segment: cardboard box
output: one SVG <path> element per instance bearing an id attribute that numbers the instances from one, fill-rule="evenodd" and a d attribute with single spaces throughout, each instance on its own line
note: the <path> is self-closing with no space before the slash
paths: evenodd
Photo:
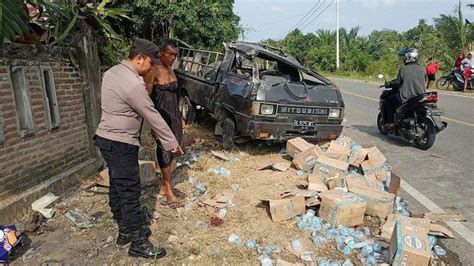
<path id="1" fill-rule="evenodd" d="M 387 218 L 385 223 L 381 226 L 381 231 L 380 238 L 381 240 L 386 242 L 390 242 L 395 226 L 397 220 L 399 220 L 405 223 L 409 223 L 416 226 L 426 228 L 424 229 L 429 230 L 431 222 L 429 219 L 421 218 L 416 218 L 408 217 L 397 214 L 389 214 Z"/>
<path id="2" fill-rule="evenodd" d="M 319 215 L 322 219 L 330 224 L 334 227 L 339 225 L 354 226 L 362 224 L 364 220 L 364 214 L 367 207 L 367 202 L 354 194 L 345 192 L 338 190 L 332 190 L 324 193 L 320 194 L 321 200 L 322 198 L 321 205 L 319 212 Z"/>
<path id="3" fill-rule="evenodd" d="M 294 158 L 296 154 L 297 154 L 314 146 L 314 145 L 308 142 L 302 138 L 300 137 L 292 139 L 291 139 L 287 141 L 286 149 L 288 154 L 292 157 Z"/>
<path id="4" fill-rule="evenodd" d="M 268 202 L 270 210 L 271 217 L 274 222 L 278 222 L 287 220 L 292 218 L 298 215 L 304 214 L 306 210 L 305 205 L 305 197 L 302 195 L 296 195 L 294 196 L 287 197 L 283 199 L 273 200 L 261 200 L 264 202 Z"/>
<path id="5" fill-rule="evenodd" d="M 317 174 L 314 173 L 308 176 L 308 187 L 307 189 L 312 191 L 323 192 L 328 190 L 328 188 L 323 177 Z"/>
<path id="6" fill-rule="evenodd" d="M 397 219 L 395 229 L 392 235 L 390 245 L 390 257 L 392 265 L 414 265 L 418 266 L 429 265 L 431 254 L 427 232 L 426 228 L 420 227 Z"/>
<path id="7" fill-rule="evenodd" d="M 329 178 L 337 177 L 341 177 L 346 176 L 349 165 L 347 162 L 344 162 L 322 155 L 320 156 L 319 156 L 314 167 L 313 173 L 317 174 L 325 178 L 326 181 Z"/>
<path id="8" fill-rule="evenodd" d="M 361 163 L 366 160 L 369 150 L 361 147 L 362 146 L 358 146 L 352 150 L 348 160 L 349 164 L 350 164 L 356 167 L 360 167 Z"/>
<path id="9" fill-rule="evenodd" d="M 347 186 L 347 184 L 345 180 L 345 177 L 331 177 L 333 178 L 329 178 L 326 180 L 329 190 L 338 189 L 342 190 L 346 192 L 348 191 Z"/>
<path id="10" fill-rule="evenodd" d="M 369 189 L 363 188 L 353 187 L 348 190 L 361 198 L 367 201 L 367 208 L 365 214 L 382 218 L 386 218 L 390 214 L 393 212 L 393 207 L 395 195 L 394 194 L 382 191 L 377 191 Z"/>
<path id="11" fill-rule="evenodd" d="M 297 169 L 304 171 L 307 171 L 313 168 L 316 163 L 316 161 L 321 154 L 321 150 L 319 146 L 315 145 L 313 145 L 313 146 L 297 154 L 293 157 L 293 163 Z"/>
<path id="12" fill-rule="evenodd" d="M 352 188 L 364 188 L 379 191 L 378 183 L 376 178 L 374 177 L 376 176 L 370 175 L 366 176 L 357 174 L 350 174 L 346 176 L 345 177 L 346 183 L 349 190 Z"/>
<path id="13" fill-rule="evenodd" d="M 338 160 L 342 161 L 347 162 L 348 159 L 350 154 L 351 154 L 351 150 L 350 146 L 344 146 L 339 144 L 334 141 L 332 141 L 329 146 L 327 150 L 324 154 L 328 157 Z"/>

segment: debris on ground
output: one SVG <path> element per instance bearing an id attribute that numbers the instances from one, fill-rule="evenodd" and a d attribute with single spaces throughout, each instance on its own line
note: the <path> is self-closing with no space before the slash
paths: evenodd
<path id="1" fill-rule="evenodd" d="M 79 228 L 81 229 L 85 229 L 94 227 L 94 225 L 91 221 L 91 217 L 90 217 L 83 213 L 83 211 L 77 208 L 73 208 L 75 209 L 69 210 L 64 214 L 67 219 L 73 224 Z"/>
<path id="2" fill-rule="evenodd" d="M 59 199 L 59 197 L 50 192 L 40 198 L 31 204 L 33 210 L 38 212 L 42 214 L 45 218 L 49 219 L 53 217 L 55 210 L 52 208 L 46 208 L 54 202 Z"/>

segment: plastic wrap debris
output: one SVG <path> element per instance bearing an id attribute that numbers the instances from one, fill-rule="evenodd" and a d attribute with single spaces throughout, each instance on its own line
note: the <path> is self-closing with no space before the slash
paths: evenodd
<path id="1" fill-rule="evenodd" d="M 55 212 L 54 209 L 50 208 L 46 208 L 59 198 L 59 197 L 50 192 L 46 194 L 31 204 L 33 210 L 41 213 L 45 218 L 49 219 L 53 216 Z"/>
<path id="2" fill-rule="evenodd" d="M 193 194 L 195 197 L 199 198 L 201 197 L 206 193 L 207 189 L 206 185 L 203 182 L 199 181 L 198 181 L 194 189 Z"/>
<path id="3" fill-rule="evenodd" d="M 229 235 L 228 240 L 231 243 L 236 245 L 240 245 L 242 241 L 240 237 L 233 233 Z"/>
<path id="4" fill-rule="evenodd" d="M 91 220 L 92 219 L 85 214 L 79 209 L 75 208 L 71 210 L 70 210 L 65 213 L 65 216 L 68 220 L 79 228 L 84 229 L 95 227 Z"/>

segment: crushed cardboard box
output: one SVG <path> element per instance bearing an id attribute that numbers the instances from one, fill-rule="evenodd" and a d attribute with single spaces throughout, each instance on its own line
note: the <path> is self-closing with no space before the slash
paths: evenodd
<path id="1" fill-rule="evenodd" d="M 379 189 L 377 181 L 375 177 L 373 176 L 366 176 L 357 174 L 353 173 L 355 174 L 350 174 L 346 176 L 345 177 L 346 182 L 349 190 L 353 188 L 366 188 L 371 189 L 377 191 L 379 191 Z"/>
<path id="2" fill-rule="evenodd" d="M 424 216 L 424 218 L 428 218 L 429 219 L 433 222 L 444 221 L 444 222 L 449 221 L 466 221 L 466 219 L 462 213 L 425 213 Z"/>
<path id="3" fill-rule="evenodd" d="M 229 157 L 225 154 L 224 153 L 212 150 L 211 149 L 211 154 L 215 157 L 222 160 L 227 161 L 229 160 Z"/>
<path id="4" fill-rule="evenodd" d="M 369 150 L 365 148 L 360 147 L 355 149 L 354 149 L 351 153 L 348 160 L 349 164 L 350 164 L 356 167 L 360 167 L 361 164 L 367 157 Z"/>
<path id="5" fill-rule="evenodd" d="M 338 190 L 332 190 L 320 194 L 321 200 L 322 198 L 321 205 L 319 212 L 319 216 L 334 227 L 341 225 L 354 226 L 362 224 L 364 220 L 364 214 L 366 210 L 367 206 L 367 202 L 354 194 L 345 192 Z"/>
<path id="6" fill-rule="evenodd" d="M 402 220 L 396 220 L 395 229 L 391 237 L 390 246 L 390 258 L 392 265 L 429 265 L 431 254 L 427 232 L 426 228 L 415 225 L 409 222 L 405 222 Z"/>
<path id="7" fill-rule="evenodd" d="M 314 146 L 314 145 L 308 142 L 302 138 L 300 137 L 296 137 L 298 138 L 291 139 L 287 141 L 286 149 L 288 154 L 292 157 L 294 158 L 296 154 L 297 154 Z"/>
<path id="8" fill-rule="evenodd" d="M 308 176 L 308 185 L 307 189 L 310 190 L 319 192 L 323 192 L 328 190 L 328 188 L 326 184 L 325 183 L 324 177 L 321 176 L 317 174 L 314 173 Z"/>
<path id="9" fill-rule="evenodd" d="M 425 228 L 428 232 L 431 222 L 429 219 L 408 217 L 397 214 L 389 214 L 385 222 L 381 227 L 381 233 L 380 237 L 382 241 L 389 242 L 393 233 L 395 226 L 397 220 L 401 221 L 406 224 L 411 224 L 416 226 Z"/>
<path id="10" fill-rule="evenodd" d="M 390 214 L 393 212 L 393 207 L 395 195 L 394 194 L 382 191 L 377 191 L 369 189 L 363 188 L 353 187 L 349 189 L 350 192 L 355 194 L 361 198 L 367 201 L 367 208 L 365 214 L 382 218 L 386 218 Z"/>
<path id="11" fill-rule="evenodd" d="M 338 144 L 336 141 L 332 141 L 329 146 L 325 153 L 325 156 L 342 161 L 347 162 L 348 159 L 351 153 L 351 147 Z"/>
<path id="12" fill-rule="evenodd" d="M 261 202 L 268 203 L 270 210 L 272 221 L 277 222 L 284 221 L 292 218 L 298 215 L 304 214 L 306 209 L 305 206 L 305 197 L 301 195 L 297 195 L 295 196 L 290 196 L 283 199 L 279 199 L 273 200 L 263 199 Z"/>
<path id="13" fill-rule="evenodd" d="M 321 150 L 319 146 L 315 145 L 313 145 L 313 146 L 296 154 L 293 158 L 293 163 L 297 169 L 304 171 L 307 171 L 313 168 L 316 163 L 316 161 L 321 154 Z"/>

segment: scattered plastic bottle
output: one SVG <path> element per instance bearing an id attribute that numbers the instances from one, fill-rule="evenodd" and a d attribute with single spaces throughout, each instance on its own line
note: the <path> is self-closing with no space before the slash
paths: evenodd
<path id="1" fill-rule="evenodd" d="M 189 176 L 188 178 L 188 182 L 189 184 L 193 184 L 196 180 L 196 177 L 194 176 Z"/>
<path id="2" fill-rule="evenodd" d="M 327 230 L 331 229 L 332 227 L 329 223 L 325 223 L 323 226 L 324 229 Z"/>
<path id="3" fill-rule="evenodd" d="M 329 260 L 329 266 L 341 266 L 341 264 L 336 260 Z"/>
<path id="4" fill-rule="evenodd" d="M 346 256 L 349 256 L 351 253 L 353 249 L 352 250 L 351 246 L 344 243 L 342 243 L 336 246 L 337 250 L 338 250 Z"/>
<path id="5" fill-rule="evenodd" d="M 231 174 L 230 170 L 229 170 L 226 168 L 222 166 L 217 167 L 214 171 L 214 173 L 218 174 L 220 176 L 225 177 L 229 177 Z"/>
<path id="6" fill-rule="evenodd" d="M 273 265 L 273 261 L 272 260 L 268 255 L 265 254 L 261 256 L 257 259 L 260 260 L 261 266 L 271 266 Z"/>
<path id="7" fill-rule="evenodd" d="M 326 239 L 320 236 L 316 236 L 314 237 L 313 238 L 313 242 L 316 246 L 320 246 L 321 245 L 326 241 Z"/>
<path id="8" fill-rule="evenodd" d="M 380 242 L 376 242 L 373 247 L 374 252 L 380 253 L 381 251 L 382 253 L 382 244 L 381 246 Z"/>
<path id="9" fill-rule="evenodd" d="M 235 183 L 231 185 L 232 190 L 237 191 L 241 190 L 240 189 L 240 184 Z"/>
<path id="10" fill-rule="evenodd" d="M 221 208 L 220 210 L 219 208 L 218 215 L 217 214 L 218 218 L 223 219 L 226 217 L 227 213 L 228 212 L 226 208 Z"/>
<path id="11" fill-rule="evenodd" d="M 198 181 L 195 187 L 193 192 L 194 196 L 198 197 L 198 198 L 205 194 L 206 190 L 207 192 L 207 188 L 206 186 L 203 182 L 199 181 Z"/>
<path id="12" fill-rule="evenodd" d="M 277 250 L 277 246 L 273 244 L 270 244 L 266 246 L 265 251 L 266 254 L 270 255 L 276 251 Z"/>
<path id="13" fill-rule="evenodd" d="M 315 256 L 314 252 L 305 252 L 301 254 L 300 257 L 303 261 L 310 262 L 314 261 Z"/>
<path id="14" fill-rule="evenodd" d="M 366 258 L 367 258 L 373 254 L 374 250 L 372 246 L 370 245 L 366 245 L 362 247 L 361 255 Z"/>
<path id="15" fill-rule="evenodd" d="M 438 256 L 446 256 L 447 254 L 446 250 L 441 247 L 442 246 L 436 245 L 435 245 L 433 249 L 434 249 L 434 253 Z"/>
<path id="16" fill-rule="evenodd" d="M 363 228 L 364 232 L 364 233 L 367 237 L 371 235 L 371 231 L 369 227 L 367 226 L 366 226 Z"/>
<path id="17" fill-rule="evenodd" d="M 234 163 L 238 161 L 239 161 L 239 159 L 233 156 L 231 156 L 228 158 L 228 162 L 230 163 Z"/>
<path id="18" fill-rule="evenodd" d="M 344 243 L 344 237 L 341 235 L 337 235 L 335 238 L 336 244 L 338 244 L 338 245 L 342 243 Z"/>
<path id="19" fill-rule="evenodd" d="M 311 222 L 310 231 L 317 231 L 321 229 L 322 227 L 322 223 L 323 223 L 321 219 L 322 218 L 317 217 L 313 217 Z"/>
<path id="20" fill-rule="evenodd" d="M 197 221 L 195 225 L 197 225 L 195 226 L 201 229 L 206 229 L 208 228 L 208 224 L 205 222 L 200 220 L 198 221 Z"/>
<path id="21" fill-rule="evenodd" d="M 355 230 L 351 235 L 352 236 L 358 240 L 361 241 L 363 241 L 367 239 L 367 237 L 365 233 L 359 230 Z"/>
<path id="22" fill-rule="evenodd" d="M 368 256 L 367 259 L 366 263 L 369 265 L 376 265 L 376 260 L 374 256 Z"/>
<path id="23" fill-rule="evenodd" d="M 189 157 L 190 157 L 190 161 L 195 162 L 197 162 L 199 159 L 196 153 L 192 152 L 190 152 Z"/>
<path id="24" fill-rule="evenodd" d="M 229 235 L 228 240 L 230 242 L 236 245 L 240 245 L 241 244 L 241 240 L 240 237 L 233 233 Z"/>
<path id="25" fill-rule="evenodd" d="M 304 171 L 300 170 L 299 169 L 296 173 L 297 176 L 303 176 L 304 175 Z"/>
<path id="26" fill-rule="evenodd" d="M 430 249 L 433 249 L 436 244 L 437 244 L 437 240 L 438 240 L 436 236 L 429 235 L 428 237 Z"/>
<path id="27" fill-rule="evenodd" d="M 329 261 L 325 259 L 322 259 L 318 261 L 318 266 L 329 266 Z"/>
<path id="28" fill-rule="evenodd" d="M 292 246 L 293 250 L 297 251 L 301 249 L 302 248 L 302 244 L 300 240 L 298 239 L 294 240 L 292 240 Z"/>
<path id="29" fill-rule="evenodd" d="M 213 245 L 209 247 L 208 252 L 207 251 L 208 256 L 212 256 L 217 254 L 220 250 L 220 249 L 219 245 L 215 244 L 213 244 Z"/>
<path id="30" fill-rule="evenodd" d="M 257 244 L 255 239 L 249 239 L 248 241 L 247 239 L 246 246 L 247 248 L 251 250 L 256 250 L 257 248 Z"/>
<path id="31" fill-rule="evenodd" d="M 347 227 L 343 226 L 339 226 L 341 227 L 338 227 L 338 234 L 342 236 L 347 236 L 349 235 L 349 231 Z"/>
<path id="32" fill-rule="evenodd" d="M 297 222 L 297 226 L 299 230 L 300 229 L 302 231 L 306 229 L 307 225 L 307 224 L 306 220 L 302 217 L 298 217 L 296 218 Z"/>
<path id="33" fill-rule="evenodd" d="M 352 262 L 351 263 L 350 259 L 346 259 L 343 263 L 342 266 L 354 266 Z"/>
<path id="34" fill-rule="evenodd" d="M 326 239 L 331 240 L 333 240 L 336 234 L 336 230 L 334 229 L 328 229 L 326 232 Z"/>

